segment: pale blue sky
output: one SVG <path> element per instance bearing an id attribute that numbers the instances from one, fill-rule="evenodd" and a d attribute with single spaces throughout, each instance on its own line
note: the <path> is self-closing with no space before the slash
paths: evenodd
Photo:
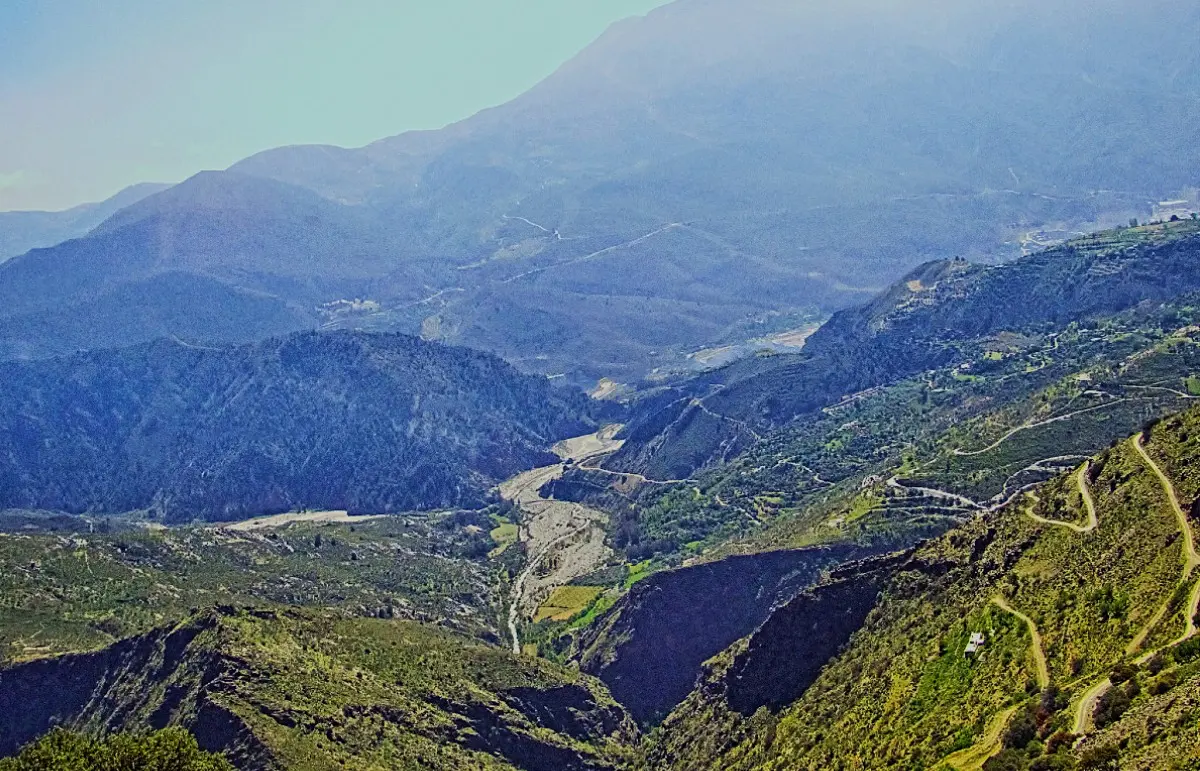
<path id="1" fill-rule="evenodd" d="M 177 181 L 201 169 L 221 168 L 262 149 L 293 143 L 323 143 L 357 146 L 410 129 L 439 127 L 519 95 L 597 37 L 612 22 L 653 9 L 665 0 L 0 0 L 0 209 L 59 208 L 106 197 L 129 184 L 141 181 Z"/>

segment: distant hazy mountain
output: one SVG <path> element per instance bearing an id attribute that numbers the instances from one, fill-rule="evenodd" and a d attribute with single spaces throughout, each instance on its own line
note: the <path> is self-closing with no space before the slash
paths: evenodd
<path id="1" fill-rule="evenodd" d="M 67 240 L 83 236 L 118 211 L 168 187 L 167 185 L 145 183 L 127 188 L 104 202 L 83 205 L 59 212 L 34 211 L 20 211 L 0 212 L 0 263 L 33 249 L 53 246 Z"/>
<path id="2" fill-rule="evenodd" d="M 543 378 L 523 375 L 494 356 L 396 335 L 368 335 L 340 332 L 323 335 L 310 333 L 239 347 L 202 349 L 164 342 L 33 363 L 1 365 L 0 452 L 0 507 L 112 513 L 148 509 L 170 520 L 225 519 L 300 508 L 384 512 L 479 503 L 493 484 L 549 458 L 546 449 L 555 441 L 587 431 L 593 406 L 580 392 L 556 388 Z"/>
<path id="3" fill-rule="evenodd" d="M 534 372 L 622 379 L 681 364 L 683 353 L 792 324 L 806 313 L 855 305 L 923 261 L 963 254 L 989 258 L 1017 255 L 1020 232 L 1045 224 L 1083 222 L 1107 213 L 1140 211 L 1161 193 L 1195 185 L 1200 149 L 1200 8 L 1154 0 L 949 3 L 858 0 L 833 6 L 768 0 L 683 0 L 618 26 L 522 98 L 440 131 L 406 134 L 358 150 L 296 146 L 271 151 L 142 201 L 114 217 L 84 241 L 26 255 L 0 270 L 4 356 L 61 352 L 64 338 L 42 333 L 93 307 L 86 333 L 70 338 L 70 347 L 148 339 L 168 331 L 198 339 L 221 332 L 187 320 L 209 304 L 178 293 L 165 302 L 147 283 L 163 272 L 201 277 L 260 309 L 242 317 L 244 340 L 278 325 L 396 329 L 492 350 Z M 129 287 L 140 287 L 130 307 L 111 298 Z M 164 304 L 185 318 L 165 324 Z"/>

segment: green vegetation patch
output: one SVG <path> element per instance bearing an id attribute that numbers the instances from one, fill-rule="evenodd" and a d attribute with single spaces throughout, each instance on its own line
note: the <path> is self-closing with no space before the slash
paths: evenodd
<path id="1" fill-rule="evenodd" d="M 546 601 L 539 608 L 534 618 L 535 623 L 546 620 L 562 622 L 570 621 L 573 617 L 589 608 L 605 589 L 601 587 L 587 586 L 564 586 L 556 589 Z"/>
<path id="2" fill-rule="evenodd" d="M 1098 528 L 1083 532 L 1036 521 L 1031 514 L 1058 522 L 1086 522 L 1077 471 L 1067 472 L 1043 485 L 1035 495 L 974 519 L 922 546 L 892 579 L 881 600 L 843 652 L 826 665 L 816 682 L 771 721 L 746 720 L 729 714 L 717 687 L 702 687 L 667 721 L 672 729 L 653 740 L 651 757 L 675 759 L 659 767 L 694 768 L 696 747 L 722 747 L 723 756 L 705 761 L 723 769 L 854 768 L 975 768 L 994 754 L 990 768 L 1041 768 L 1100 767 L 1100 749 L 1130 768 L 1170 768 L 1200 745 L 1200 649 L 1197 638 L 1175 645 L 1186 628 L 1180 613 L 1169 612 L 1184 600 L 1180 525 L 1157 478 L 1128 439 L 1092 459 L 1086 478 L 1098 512 Z M 1193 456 L 1200 436 L 1200 410 L 1193 410 L 1155 425 L 1147 449 L 1172 476 L 1185 501 L 1200 487 Z M 1071 733 L 1081 716 L 1101 730 L 1098 736 L 1077 746 Z M 1115 685 L 1093 705 L 1080 699 L 1108 677 Z M 1038 633 L 1035 637 L 1028 623 L 992 604 L 998 598 L 1029 617 Z M 1051 685 L 1043 690 L 1038 683 L 1037 653 L 1045 657 Z M 984 636 L 978 650 L 967 651 L 973 634 Z"/>
<path id="3" fill-rule="evenodd" d="M 162 719 L 184 727 L 194 725 L 205 711 L 220 710 L 225 730 L 212 736 L 256 755 L 251 766 L 294 769 L 513 770 L 549 757 L 561 768 L 613 769 L 637 732 L 600 683 L 573 670 L 416 622 L 341 618 L 332 612 L 239 610 L 203 612 L 176 628 L 159 630 L 91 655 L 90 667 L 76 676 L 98 678 L 106 690 L 105 710 L 70 701 L 54 712 L 66 723 L 90 734 L 106 732 L 117 714 L 121 729 L 140 730 Z M 77 658 L 68 658 L 12 670 L 14 683 L 55 676 L 55 666 L 76 667 Z M 22 692 L 5 691 L 7 678 L 0 682 L 0 703 L 12 704 Z"/>
<path id="4" fill-rule="evenodd" d="M 346 615 L 390 618 L 443 619 L 444 624 L 471 634 L 495 634 L 499 628 L 497 582 L 485 559 L 491 540 L 471 526 L 476 516 L 443 518 L 391 517 L 349 524 L 294 524 L 280 529 L 243 532 L 203 527 L 71 535 L 0 534 L 0 660 L 21 660 L 102 647 L 114 640 L 182 620 L 195 609 L 219 605 L 333 608 Z"/>
<path id="5" fill-rule="evenodd" d="M 14 758 L 0 759 L 0 771 L 234 771 L 234 767 L 222 756 L 201 751 L 194 737 L 180 729 L 167 729 L 147 735 L 118 734 L 99 740 L 62 730 L 56 730 L 26 747 Z"/>
<path id="6" fill-rule="evenodd" d="M 505 551 L 519 540 L 519 529 L 518 525 L 503 520 L 498 526 L 491 530 L 489 534 L 496 547 L 489 553 L 489 557 L 494 558 L 502 555 Z"/>

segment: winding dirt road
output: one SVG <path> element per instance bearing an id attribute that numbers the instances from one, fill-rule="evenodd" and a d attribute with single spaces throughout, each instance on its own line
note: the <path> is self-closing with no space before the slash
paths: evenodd
<path id="1" fill-rule="evenodd" d="M 1088 485 L 1087 476 L 1091 463 L 1085 465 L 1077 472 L 1076 481 L 1088 514 L 1088 521 L 1085 526 L 1059 520 L 1052 520 L 1033 514 L 1031 510 L 1026 512 L 1031 519 L 1042 524 L 1065 528 L 1079 534 L 1086 534 L 1095 531 L 1099 524 L 1096 504 Z"/>
<path id="2" fill-rule="evenodd" d="M 1154 473 L 1163 489 L 1177 519 L 1181 533 L 1184 537 L 1184 563 L 1182 580 L 1185 584 L 1192 579 L 1197 567 L 1200 567 L 1200 555 L 1196 551 L 1194 534 L 1189 520 L 1181 505 L 1174 485 L 1145 449 L 1143 434 L 1137 434 L 1130 443 L 1148 468 Z M 1093 686 L 1084 693 L 1077 708 L 1073 733 L 1083 734 L 1091 730 L 1094 711 L 1099 698 L 1112 687 L 1111 681 L 1106 679 Z M 1190 594 L 1185 630 L 1182 636 L 1162 648 L 1171 647 L 1194 637 L 1198 634 L 1194 618 L 1200 603 L 1200 582 L 1198 582 Z M 1169 597 L 1156 614 L 1125 650 L 1128 655 L 1139 650 L 1151 633 L 1165 618 L 1171 604 Z M 1161 651 L 1161 649 L 1146 652 L 1135 661 L 1143 665 Z"/>
<path id="3" fill-rule="evenodd" d="M 1146 466 L 1157 478 L 1169 502 L 1183 536 L 1183 554 L 1182 585 L 1194 580 L 1200 560 L 1192 526 L 1171 480 L 1147 452 L 1143 435 L 1139 434 L 1131 440 L 1131 444 Z M 1109 678 L 1104 678 L 1082 693 L 1074 709 L 1073 734 L 1085 735 L 1094 729 L 1094 715 L 1098 702 L 1114 686 Z M 1091 464 L 1086 464 L 1077 472 L 1076 480 L 1088 514 L 1087 526 L 1045 519 L 1029 513 L 1030 517 L 1041 523 L 1068 528 L 1082 535 L 1095 530 L 1099 523 L 1096 503 L 1089 489 L 1087 475 Z M 1139 664 L 1144 664 L 1163 650 L 1200 635 L 1194 618 L 1200 610 L 1200 580 L 1196 580 L 1189 594 L 1185 632 L 1181 636 L 1162 648 L 1146 652 L 1135 661 Z M 992 599 L 993 604 L 1026 622 L 1034 641 L 1035 656 L 1038 662 L 1038 679 L 1042 689 L 1049 685 L 1048 671 L 1040 636 L 1033 621 L 1023 614 L 1013 609 L 1002 597 Z M 1127 656 L 1140 650 L 1151 633 L 1165 619 L 1170 607 L 1169 598 L 1127 648 Z"/>
<path id="4" fill-rule="evenodd" d="M 1112 686 L 1111 680 L 1105 679 L 1091 687 L 1083 694 L 1077 707 L 1072 732 L 1077 735 L 1082 735 L 1088 733 L 1094 725 L 1093 718 L 1098 701 Z"/>
<path id="5" fill-rule="evenodd" d="M 992 599 L 992 603 L 1005 612 L 1016 617 L 1025 623 L 1030 633 L 1032 640 L 1032 650 L 1036 664 L 1038 685 L 1042 691 L 1050 686 L 1050 677 L 1042 640 L 1036 623 L 1027 615 L 1015 609 L 1002 597 L 997 596 Z"/>
<path id="6" fill-rule="evenodd" d="M 996 715 L 988 724 L 983 736 L 975 745 L 952 754 L 944 759 L 942 763 L 957 771 L 981 771 L 983 764 L 1002 749 L 1002 734 L 1010 721 L 1017 711 L 1017 707 L 1011 707 Z"/>
<path id="7" fill-rule="evenodd" d="M 1196 551 L 1194 534 L 1189 519 L 1180 504 L 1178 496 L 1171 481 L 1146 451 L 1143 434 L 1138 434 L 1131 443 L 1146 465 L 1158 479 L 1175 515 L 1184 540 L 1183 547 L 1184 563 L 1181 582 L 1185 584 L 1191 580 L 1200 562 L 1200 555 Z M 1169 596 L 1155 615 L 1128 646 L 1125 652 L 1132 654 L 1140 650 L 1151 633 L 1166 617 L 1170 609 L 1171 598 Z M 1185 641 L 1197 635 L 1198 631 L 1194 620 L 1200 603 L 1200 583 L 1189 594 L 1189 604 L 1186 614 L 1184 634 L 1171 644 Z M 1141 663 L 1150 659 L 1156 651 L 1150 651 L 1137 660 Z"/>
<path id="8" fill-rule="evenodd" d="M 1133 445 L 1151 471 L 1155 474 L 1164 490 L 1178 521 L 1181 532 L 1184 536 L 1185 578 L 1200 565 L 1200 553 L 1197 553 L 1194 534 L 1188 517 L 1181 505 L 1173 484 L 1144 448 L 1144 435 L 1138 434 L 1133 441 Z"/>
<path id="9" fill-rule="evenodd" d="M 972 451 L 965 451 L 958 449 L 953 450 L 953 454 L 960 457 L 973 457 L 982 455 L 996 449 L 1018 434 L 1027 431 L 1070 420 L 1078 416 L 1109 408 L 1130 400 L 1127 399 L 1118 399 L 1103 404 L 1079 410 L 1060 416 L 1026 424 L 1013 429 L 991 444 L 981 449 Z"/>
<path id="10" fill-rule="evenodd" d="M 1077 475 L 1077 484 L 1088 513 L 1088 525 L 1079 532 L 1090 532 L 1094 530 L 1098 527 L 1099 523 L 1096 503 L 1090 489 L 1088 481 L 1088 475 L 1091 469 L 1091 463 L 1090 461 L 1082 466 Z"/>

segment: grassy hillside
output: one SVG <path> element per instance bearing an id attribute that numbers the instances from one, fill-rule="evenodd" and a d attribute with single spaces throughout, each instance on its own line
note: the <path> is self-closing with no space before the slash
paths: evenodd
<path id="1" fill-rule="evenodd" d="M 390 517 L 347 524 L 295 524 L 282 528 L 247 531 L 197 527 L 153 531 L 34 533 L 0 534 L 0 662 L 28 660 L 66 652 L 96 649 L 165 624 L 179 623 L 197 608 L 228 604 L 274 608 L 285 606 L 327 608 L 347 617 L 373 616 L 434 622 L 491 640 L 500 633 L 499 575 L 483 559 L 493 543 L 476 523 L 488 524 L 487 516 L 472 516 Z"/>
<path id="2" fill-rule="evenodd" d="M 1135 430 L 1149 420 L 1184 409 L 1200 396 L 1194 376 L 1200 371 L 1200 303 L 1193 294 L 1065 326 L 1051 325 L 976 337 L 955 361 L 885 386 L 858 392 L 765 435 L 718 467 L 669 484 L 652 483 L 637 475 L 576 468 L 553 488 L 557 495 L 607 506 L 614 513 L 614 542 L 635 562 L 657 555 L 665 561 L 842 541 L 903 544 L 942 530 L 976 509 L 997 504 L 1022 487 L 1043 480 Z M 913 489 L 931 489 L 950 494 L 936 499 Z M 893 478 L 905 487 L 886 484 Z"/>
<path id="3" fill-rule="evenodd" d="M 576 467 L 551 487 L 555 495 L 606 507 L 613 514 L 612 539 L 631 563 L 660 568 L 690 565 L 722 566 L 729 556 L 779 550 L 852 546 L 860 554 L 906 548 L 943 532 L 1069 469 L 1148 422 L 1196 403 L 1195 373 L 1200 372 L 1200 346 L 1197 335 L 1200 307 L 1192 294 L 1164 304 L 1146 304 L 1122 313 L 972 338 L 959 359 L 890 385 L 860 392 L 764 436 L 728 463 L 679 483 L 657 484 L 637 475 Z M 632 590 L 614 580 L 583 616 L 564 623 L 545 619 L 529 637 L 544 640 L 540 650 L 549 655 L 568 649 L 621 696 L 638 693 L 634 714 L 643 721 L 675 705 L 700 673 L 702 662 L 754 627 L 710 609 L 709 596 L 731 590 L 738 584 L 713 589 L 695 567 L 647 581 Z M 770 608 L 773 591 L 757 593 L 766 606 L 740 600 L 737 612 L 748 618 Z M 786 585 L 791 595 L 805 587 L 802 582 Z"/>
<path id="4" fill-rule="evenodd" d="M 922 546 L 891 573 L 864 624 L 813 681 L 780 704 L 735 698 L 745 677 L 770 675 L 745 669 L 746 650 L 791 647 L 802 657 L 806 644 L 795 626 L 771 623 L 716 662 L 710 678 L 664 725 L 648 753 L 647 767 L 708 769 L 719 755 L 722 769 L 978 768 L 995 755 L 988 768 L 1102 768 L 1190 768 L 1200 736 L 1200 715 L 1187 706 L 1200 676 L 1200 649 L 1195 630 L 1197 574 L 1190 508 L 1197 492 L 1187 468 L 1200 426 L 1200 411 L 1191 411 L 1155 426 L 1148 436 L 1124 440 L 1077 469 Z M 963 652 L 972 634 L 984 634 L 985 644 L 976 656 Z M 778 613 L 802 615 L 805 598 Z M 1172 505 L 1172 493 L 1183 504 L 1181 512 Z"/>
<path id="5" fill-rule="evenodd" d="M 95 653 L 45 660 L 0 671 L 0 703 L 7 717 L 0 725 L 0 754 L 8 754 L 55 724 L 90 733 L 175 726 L 193 732 L 205 750 L 225 752 L 242 769 L 519 769 L 544 771 L 615 769 L 636 730 L 600 684 L 577 673 L 414 623 L 365 619 L 349 620 L 291 611 L 278 613 L 225 611 L 203 613 L 179 626 L 130 639 Z M 31 704 L 27 696 L 32 691 L 41 695 Z"/>

